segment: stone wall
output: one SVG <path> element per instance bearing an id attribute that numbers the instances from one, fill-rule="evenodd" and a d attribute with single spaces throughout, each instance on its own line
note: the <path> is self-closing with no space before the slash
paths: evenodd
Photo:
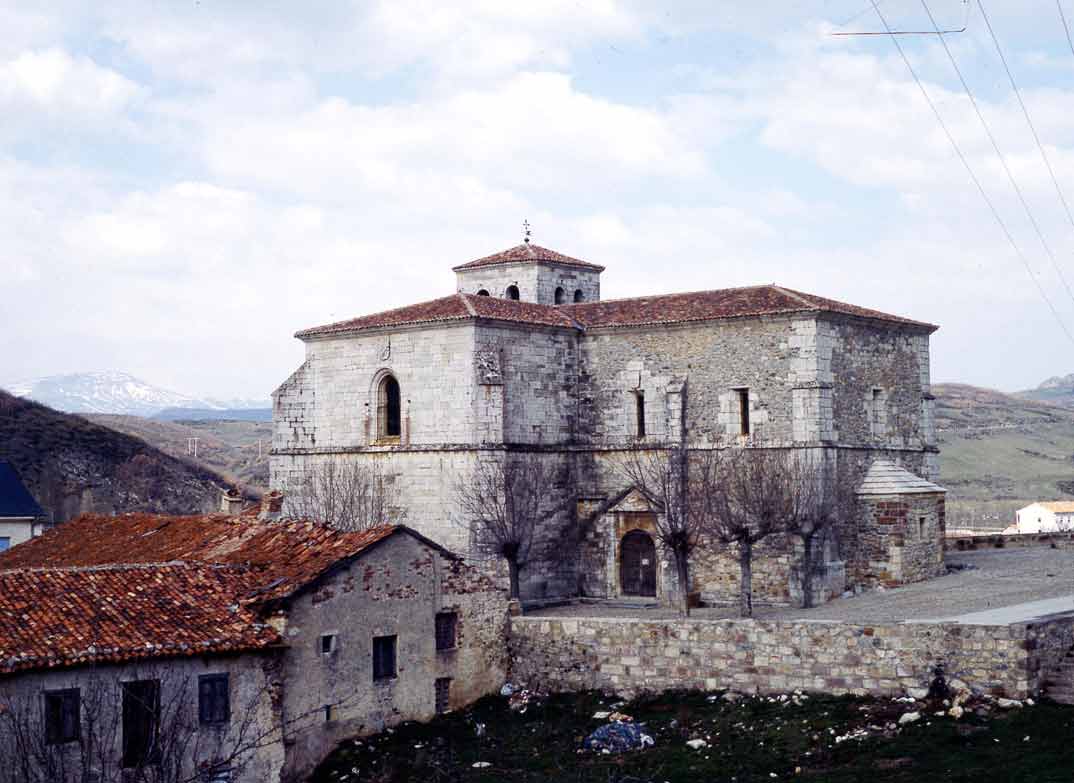
<path id="1" fill-rule="evenodd" d="M 819 621 L 776 622 L 749 620 L 647 620 L 632 618 L 585 618 L 517 617 L 511 619 L 511 677 L 519 683 L 538 683 L 556 692 L 598 689 L 624 694 L 680 688 L 703 690 L 731 689 L 746 692 L 778 692 L 796 689 L 823 693 L 894 695 L 929 685 L 936 665 L 942 665 L 948 677 L 959 677 L 975 689 L 1016 699 L 1037 695 L 1044 670 L 1069 650 L 1074 640 L 1071 618 L 1030 625 L 993 626 L 932 623 L 864 625 Z"/>
<path id="2" fill-rule="evenodd" d="M 1020 534 L 1006 535 L 998 533 L 989 535 L 954 535 L 946 537 L 944 543 L 945 549 L 956 551 L 970 551 L 979 549 L 1040 547 L 1067 548 L 1074 546 L 1074 532 L 1059 532 L 1042 534 Z"/>
<path id="3" fill-rule="evenodd" d="M 509 285 L 518 286 L 521 300 L 550 305 L 555 304 L 555 290 L 558 286 L 564 289 L 565 303 L 573 303 L 575 291 L 582 290 L 582 302 L 592 302 L 600 300 L 600 273 L 595 270 L 551 264 L 529 263 L 491 265 L 456 271 L 457 291 L 473 294 L 485 289 L 493 297 L 506 298 L 506 290 Z"/>

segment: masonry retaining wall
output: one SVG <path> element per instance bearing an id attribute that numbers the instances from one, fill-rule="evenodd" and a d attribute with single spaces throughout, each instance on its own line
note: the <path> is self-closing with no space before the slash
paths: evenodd
<path id="1" fill-rule="evenodd" d="M 755 692 L 782 692 L 795 689 L 836 694 L 892 695 L 929 685 L 936 665 L 942 665 L 948 677 L 958 677 L 977 690 L 1018 699 L 1038 695 L 1045 673 L 1074 643 L 1074 618 L 1006 626 L 962 625 L 954 623 L 916 623 L 865 625 L 826 621 L 689 620 L 645 620 L 632 618 L 514 617 L 511 624 L 511 673 L 513 681 L 538 684 L 554 691 L 605 690 L 626 695 L 677 688 Z"/>

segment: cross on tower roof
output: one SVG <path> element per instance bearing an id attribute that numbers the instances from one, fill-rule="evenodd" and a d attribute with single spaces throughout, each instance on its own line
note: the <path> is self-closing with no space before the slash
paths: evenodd
<path id="1" fill-rule="evenodd" d="M 526 244 L 530 243 L 531 232 L 531 228 L 527 218 L 523 223 L 523 239 Z"/>

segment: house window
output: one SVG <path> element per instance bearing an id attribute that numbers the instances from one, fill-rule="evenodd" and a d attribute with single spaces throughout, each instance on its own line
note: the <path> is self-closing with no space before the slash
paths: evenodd
<path id="1" fill-rule="evenodd" d="M 507 299 L 516 300 L 520 300 L 520 293 L 518 287 L 515 285 L 509 285 L 506 290 L 505 294 Z"/>
<path id="2" fill-rule="evenodd" d="M 337 635 L 333 633 L 321 635 L 319 639 L 319 649 L 322 655 L 329 655 L 335 652 L 337 645 Z"/>
<path id="3" fill-rule="evenodd" d="M 0 552 L 7 551 L 10 547 L 10 537 L 0 537 Z"/>
<path id="4" fill-rule="evenodd" d="M 578 303 L 583 302 L 584 298 L 583 290 L 579 289 L 576 289 L 573 296 L 573 302 Z"/>
<path id="5" fill-rule="evenodd" d="M 747 436 L 751 433 L 749 388 L 734 389 L 737 401 L 739 424 L 739 434 L 743 436 Z"/>
<path id="6" fill-rule="evenodd" d="M 379 437 L 384 438 L 394 438 L 401 436 L 401 417 L 400 388 L 397 380 L 391 375 L 386 375 L 380 384 L 378 391 L 378 405 Z"/>
<path id="7" fill-rule="evenodd" d="M 397 674 L 396 663 L 396 647 L 397 639 L 396 635 L 373 637 L 373 680 L 383 680 L 395 678 Z"/>
<path id="8" fill-rule="evenodd" d="M 873 436 L 880 436 L 884 434 L 885 416 L 885 399 L 883 390 L 879 388 L 873 388 L 870 393 L 869 406 L 869 421 L 870 431 Z"/>
<path id="9" fill-rule="evenodd" d="M 458 616 L 456 612 L 453 611 L 449 612 L 440 612 L 436 614 L 435 621 L 435 632 L 436 650 L 441 651 L 454 649 L 457 645 L 456 634 L 457 636 L 457 620 Z"/>
<path id="10" fill-rule="evenodd" d="M 487 297 L 491 295 L 490 294 L 488 290 L 484 289 L 480 289 L 477 293 L 478 296 L 483 296 Z"/>
<path id="11" fill-rule="evenodd" d="M 80 740 L 80 692 L 78 688 L 44 692 L 45 728 L 46 740 L 47 744 L 61 744 Z"/>
<path id="12" fill-rule="evenodd" d="M 122 767 L 133 768 L 159 762 L 160 686 L 159 680 L 143 680 L 122 683 L 122 727 L 123 731 L 122 754 Z"/>
<path id="13" fill-rule="evenodd" d="M 634 391 L 635 397 L 636 431 L 636 436 L 640 438 L 646 436 L 645 411 L 645 398 L 643 390 L 639 389 Z"/>
<path id="14" fill-rule="evenodd" d="M 324 722 L 331 722 L 335 720 L 335 712 L 334 705 L 330 704 L 323 705 Z"/>
<path id="15" fill-rule="evenodd" d="M 228 722 L 230 718 L 230 704 L 229 675 L 225 673 L 199 676 L 198 681 L 199 715 L 199 722 L 204 725 L 213 724 L 223 724 Z"/>
<path id="16" fill-rule="evenodd" d="M 561 287 L 556 287 L 554 294 L 554 303 L 558 305 L 564 303 L 566 298 L 565 290 Z"/>
<path id="17" fill-rule="evenodd" d="M 923 516 L 918 518 L 918 537 L 923 540 L 925 538 L 926 522 L 926 517 Z"/>
<path id="18" fill-rule="evenodd" d="M 435 681 L 435 711 L 438 716 L 444 714 L 448 711 L 450 702 L 450 689 L 452 678 L 437 678 Z"/>

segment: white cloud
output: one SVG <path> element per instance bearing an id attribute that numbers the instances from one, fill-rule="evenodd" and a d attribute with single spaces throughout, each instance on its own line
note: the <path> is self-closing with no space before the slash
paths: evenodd
<path id="1" fill-rule="evenodd" d="M 0 110 L 13 112 L 27 108 L 58 114 L 105 115 L 121 110 L 139 94 L 139 87 L 131 80 L 112 70 L 100 67 L 90 59 L 83 57 L 76 58 L 61 49 L 51 48 L 42 50 L 24 52 L 0 66 Z"/>

